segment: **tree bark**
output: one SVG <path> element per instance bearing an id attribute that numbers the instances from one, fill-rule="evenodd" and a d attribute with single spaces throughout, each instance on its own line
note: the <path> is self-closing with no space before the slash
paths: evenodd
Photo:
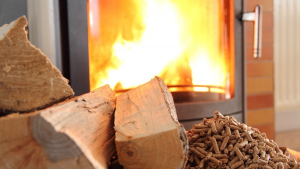
<path id="1" fill-rule="evenodd" d="M 48 169 L 53 168 L 57 169 L 74 168 L 78 169 L 95 168 L 101 169 L 106 168 L 108 164 L 115 152 L 114 138 L 115 132 L 113 128 L 113 116 L 115 108 L 115 93 L 106 85 L 96 90 L 84 95 L 70 99 L 40 111 L 23 114 L 13 114 L 0 118 L 0 168 L 8 169 L 21 168 L 43 168 Z"/>
<path id="2" fill-rule="evenodd" d="M 25 30 L 27 23 L 26 17 L 22 16 L 9 24 L 0 27 L 0 94 L 0 115 L 9 112 L 28 112 L 39 109 L 45 108 L 74 95 L 72 88 L 68 84 L 68 80 L 63 77 L 58 69 L 51 64 L 49 59 L 37 48 L 30 43 L 27 38 L 27 33 Z"/>
<path id="3" fill-rule="evenodd" d="M 187 145 L 187 139 L 185 131 L 182 125 L 179 124 L 177 117 L 173 99 L 165 84 L 160 78 L 156 77 L 149 82 L 125 93 L 117 97 L 117 103 L 115 115 L 115 122 L 116 138 L 115 140 L 117 152 L 120 163 L 125 168 L 165 168 L 163 169 L 172 168 L 183 168 L 186 161 Z"/>

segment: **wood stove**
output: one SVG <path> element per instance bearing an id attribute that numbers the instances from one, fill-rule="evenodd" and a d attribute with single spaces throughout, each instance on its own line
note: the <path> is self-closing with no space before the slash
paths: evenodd
<path id="1" fill-rule="evenodd" d="M 234 36 L 232 52 L 234 56 L 232 62 L 233 78 L 231 86 L 233 86 L 230 97 L 226 99 L 213 99 L 204 100 L 200 98 L 207 98 L 206 95 L 199 96 L 199 92 L 195 91 L 188 91 L 172 92 L 174 99 L 179 121 L 187 128 L 191 128 L 192 124 L 199 123 L 204 117 L 208 118 L 212 116 L 215 110 L 219 110 L 222 114 L 236 117 L 238 121 L 245 122 L 245 97 L 244 93 L 245 89 L 244 78 L 245 67 L 244 60 L 244 38 L 243 21 L 241 20 L 243 11 L 243 0 L 232 0 L 233 4 L 233 24 Z M 76 96 L 90 91 L 89 57 L 89 32 L 88 28 L 89 20 L 88 5 L 87 1 L 71 0 L 67 1 L 60 1 L 60 13 L 62 42 L 62 52 L 64 57 L 62 59 L 64 76 L 70 79 L 70 83 L 75 92 Z M 191 85 L 183 84 L 174 85 L 170 84 L 168 89 L 182 87 L 187 88 L 204 87 L 201 85 Z"/>

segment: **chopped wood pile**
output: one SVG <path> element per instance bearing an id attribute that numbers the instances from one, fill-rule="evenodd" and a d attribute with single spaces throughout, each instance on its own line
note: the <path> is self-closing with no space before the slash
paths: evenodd
<path id="1" fill-rule="evenodd" d="M 114 141 L 115 137 L 114 124 L 114 112 L 116 104 L 116 99 L 115 94 L 108 85 L 101 87 L 94 91 L 78 97 L 71 98 L 74 94 L 73 90 L 68 84 L 68 80 L 63 77 L 57 68 L 52 65 L 47 57 L 38 49 L 31 45 L 27 38 L 27 34 L 25 28 L 27 21 L 24 16 L 19 18 L 11 23 L 0 28 L 0 111 L 0 116 L 4 116 L 0 118 L 0 168 L 10 169 L 21 168 L 43 168 L 48 169 L 52 168 L 59 169 L 71 168 L 77 169 L 100 168 L 107 168 L 109 162 L 116 152 Z M 5 114 L 14 112 L 14 114 L 7 115 Z M 20 113 L 29 112 L 25 114 L 18 114 Z"/>
<path id="2" fill-rule="evenodd" d="M 72 89 L 68 84 L 68 80 L 63 77 L 57 68 L 52 65 L 45 55 L 28 41 L 25 29 L 27 21 L 24 16 L 0 28 L 0 107 L 1 111 L 0 126 L 0 168 L 43 168 L 48 169 L 52 168 L 59 169 L 71 168 L 80 169 L 96 168 L 98 169 L 107 168 L 116 151 L 120 162 L 126 168 L 184 168 L 188 146 L 186 133 L 182 125 L 178 122 L 173 99 L 164 82 L 158 76 L 149 82 L 119 96 L 117 105 L 115 93 L 107 84 L 89 93 L 75 97 Z M 116 105 L 118 109 L 115 115 Z"/>
<path id="3" fill-rule="evenodd" d="M 43 168 L 47 169 L 54 168 L 74 168 L 78 169 L 95 168 L 107 168 L 107 164 L 114 155 L 115 151 L 114 139 L 115 132 L 113 128 L 113 112 L 115 108 L 115 94 L 107 85 L 87 94 L 64 101 L 60 103 L 39 111 L 23 114 L 13 114 L 0 118 L 0 168 Z"/>

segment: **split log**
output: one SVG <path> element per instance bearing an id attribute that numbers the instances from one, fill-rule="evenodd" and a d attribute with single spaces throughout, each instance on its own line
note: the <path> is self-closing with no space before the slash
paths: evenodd
<path id="1" fill-rule="evenodd" d="M 107 168 L 107 164 L 116 152 L 114 142 L 115 136 L 113 116 L 115 108 L 115 93 L 106 85 L 96 90 L 84 95 L 70 99 L 40 111 L 23 114 L 13 114 L 0 118 L 0 168 L 7 169 L 24 168 L 63 169 L 67 168 L 82 169 L 96 168 L 98 169 Z"/>
<path id="2" fill-rule="evenodd" d="M 120 164 L 124 166 L 124 168 L 142 168 L 146 169 L 161 168 L 167 169 L 168 168 L 176 169 L 183 168 L 186 161 L 186 155 L 188 146 L 186 133 L 182 125 L 179 124 L 177 117 L 173 99 L 164 82 L 158 77 L 156 77 L 149 82 L 136 88 L 124 93 L 117 97 L 117 103 L 115 115 L 115 124 L 116 136 L 115 143 Z"/>
<path id="3" fill-rule="evenodd" d="M 27 32 L 24 30 L 27 24 L 27 20 L 25 16 L 23 16 L 8 24 L 6 24 L 0 28 L 0 94 L 0 115 L 4 112 L 27 112 L 47 107 L 74 95 L 72 88 L 68 84 L 68 80 L 63 77 L 58 69 L 51 64 L 49 59 L 37 48 L 30 43 L 27 38 Z"/>

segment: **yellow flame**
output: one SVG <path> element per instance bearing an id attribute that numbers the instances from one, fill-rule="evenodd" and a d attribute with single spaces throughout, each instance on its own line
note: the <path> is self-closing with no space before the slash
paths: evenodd
<path id="1" fill-rule="evenodd" d="M 218 0 L 193 0 L 189 1 L 175 0 L 145 0 L 141 1 L 127 0 L 120 1 L 116 0 L 89 0 L 89 46 L 91 91 L 107 83 L 116 90 L 126 89 L 135 87 L 148 81 L 156 75 L 161 76 L 167 85 L 198 85 L 217 86 L 222 88 L 226 88 L 227 82 L 233 82 L 228 80 L 232 75 L 228 67 L 228 60 L 232 56 L 227 46 L 231 46 L 225 40 L 224 30 L 224 20 L 222 2 Z M 189 89 L 197 91 L 209 91 L 208 87 L 189 87 Z M 179 90 L 175 87 L 169 89 L 173 91 Z"/>
<path id="2" fill-rule="evenodd" d="M 118 69 L 113 69 L 108 73 L 110 78 L 102 82 L 115 86 L 120 81 L 123 88 L 131 88 L 139 84 L 145 83 L 155 75 L 159 75 L 160 73 L 169 62 L 170 60 L 175 59 L 182 50 L 179 37 L 180 33 L 180 25 L 176 19 L 178 17 L 169 17 L 176 15 L 176 10 L 172 6 L 172 4 L 156 4 L 154 0 L 149 0 L 147 3 L 147 9 L 145 13 L 145 29 L 140 39 L 135 41 L 129 41 L 122 39 L 120 34 L 113 48 L 113 55 L 116 56 L 119 61 Z"/>

